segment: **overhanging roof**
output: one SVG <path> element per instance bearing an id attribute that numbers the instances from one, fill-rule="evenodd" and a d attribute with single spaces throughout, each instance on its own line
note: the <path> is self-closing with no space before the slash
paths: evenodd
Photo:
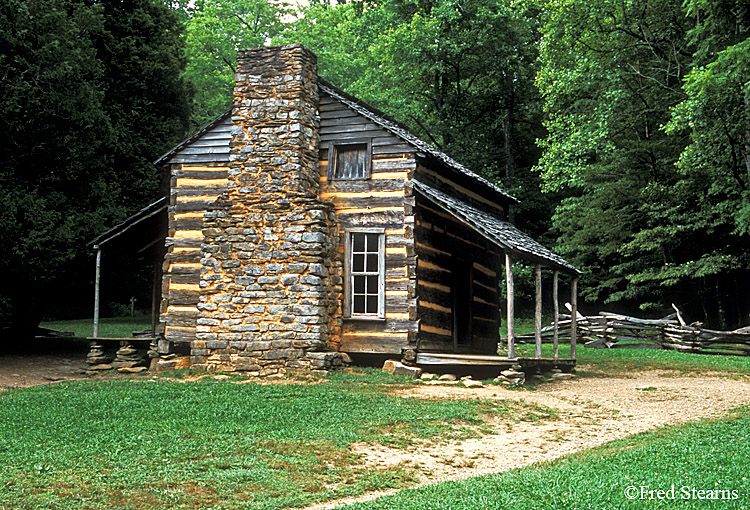
<path id="1" fill-rule="evenodd" d="M 151 246 L 155 240 L 163 239 L 166 234 L 166 227 L 167 221 L 166 214 L 168 202 L 166 196 L 145 207 L 122 222 L 97 237 L 87 244 L 95 249 L 107 247 L 112 248 L 120 248 L 126 246 L 141 251 Z"/>
<path id="2" fill-rule="evenodd" d="M 582 274 L 579 270 L 559 256 L 536 241 L 510 223 L 499 219 L 466 203 L 421 182 L 413 180 L 414 189 L 423 196 L 503 250 L 521 259 L 539 263 L 570 274 Z"/>

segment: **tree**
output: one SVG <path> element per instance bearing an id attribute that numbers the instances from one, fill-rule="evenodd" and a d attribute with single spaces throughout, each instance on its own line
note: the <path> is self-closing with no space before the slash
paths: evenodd
<path id="1" fill-rule="evenodd" d="M 75 303 L 91 271 L 85 247 L 87 241 L 158 195 L 158 172 L 149 162 L 185 132 L 187 116 L 185 90 L 179 78 L 181 70 L 179 25 L 165 6 L 145 0 L 123 3 L 112 1 L 91 2 L 64 0 L 10 0 L 0 5 L 0 140 L 0 199 L 4 200 L 0 215 L 0 266 L 4 274 L 0 295 L 3 315 L 11 315 L 12 325 L 18 334 L 32 334 L 48 303 Z M 90 300 L 90 289 L 86 289 L 86 301 Z"/>
<path id="2" fill-rule="evenodd" d="M 673 109 L 671 123 L 666 127 L 669 133 L 689 132 L 690 142 L 680 156 L 679 167 L 684 175 L 703 174 L 723 190 L 734 190 L 725 198 L 733 203 L 723 205 L 729 210 L 733 210 L 737 233 L 750 234 L 750 120 L 750 7 L 744 2 L 692 0 L 685 5 L 686 15 L 696 20 L 696 26 L 691 32 L 691 38 L 697 48 L 690 72 L 687 76 L 683 88 L 687 97 Z"/>
<path id="3" fill-rule="evenodd" d="M 281 18 L 291 12 L 283 2 L 272 2 L 268 0 L 197 0 L 192 8 L 188 8 L 188 19 L 186 23 L 186 54 L 188 61 L 184 76 L 194 89 L 192 124 L 194 128 L 204 124 L 231 106 L 236 66 L 236 54 L 239 49 L 262 46 L 284 29 Z"/>
<path id="4" fill-rule="evenodd" d="M 542 68 L 537 82 L 544 96 L 549 134 L 542 143 L 544 153 L 538 167 L 548 189 L 564 190 L 569 194 L 553 217 L 561 250 L 587 271 L 584 281 L 585 297 L 592 301 L 636 305 L 646 310 L 663 311 L 673 302 L 716 324 L 726 323 L 724 297 L 729 293 L 725 283 L 737 277 L 746 257 L 744 242 L 733 234 L 732 218 L 728 211 L 715 207 L 717 196 L 735 193 L 725 181 L 714 189 L 705 175 L 679 173 L 675 165 L 688 142 L 685 135 L 674 130 L 667 134 L 662 127 L 670 120 L 670 109 L 686 100 L 682 84 L 691 68 L 695 48 L 689 35 L 693 22 L 682 13 L 681 2 L 635 2 L 562 0 L 548 2 L 541 49 Z"/>

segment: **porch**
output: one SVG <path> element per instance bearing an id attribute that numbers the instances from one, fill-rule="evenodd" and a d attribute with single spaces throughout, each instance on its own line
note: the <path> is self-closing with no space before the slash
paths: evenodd
<path id="1" fill-rule="evenodd" d="M 144 370 L 147 363 L 148 353 L 155 352 L 159 338 L 159 309 L 161 298 L 162 263 L 164 250 L 164 242 L 167 232 L 167 200 L 163 198 L 144 208 L 89 243 L 96 253 L 95 274 L 93 335 L 89 338 L 90 350 L 86 359 L 91 371 L 117 369 L 121 371 L 137 371 Z M 102 297 L 102 266 L 105 252 L 112 255 L 143 256 L 152 263 L 151 274 L 150 308 L 151 314 L 150 327 L 147 331 L 136 332 L 130 337 L 101 337 L 100 332 L 100 317 Z"/>
<path id="2" fill-rule="evenodd" d="M 417 271 L 418 284 L 427 289 L 426 294 L 420 289 L 421 318 L 424 308 L 429 321 L 434 309 L 443 310 L 442 327 L 433 319 L 437 326 L 420 324 L 420 334 L 412 361 L 419 365 L 479 367 L 519 365 L 534 371 L 557 369 L 570 372 L 575 365 L 577 332 L 577 288 L 580 271 L 508 222 L 500 220 L 497 216 L 424 183 L 414 180 L 414 188 L 418 195 L 417 207 L 423 212 L 424 222 L 432 231 L 425 233 L 425 228 L 416 230 L 417 246 L 429 244 L 431 235 L 433 245 L 427 248 L 444 253 L 441 262 L 433 263 L 428 252 L 424 266 L 447 274 L 442 283 L 424 283 L 431 278 L 430 273 Z M 514 266 L 516 262 L 533 265 L 535 296 L 534 325 L 534 356 L 518 356 L 517 351 Z M 543 356 L 542 335 L 543 275 L 546 271 L 547 281 L 551 281 L 553 347 L 551 355 Z M 560 335 L 560 275 L 569 278 L 571 319 L 569 335 Z M 561 336 L 570 337 L 570 354 L 561 357 L 559 344 Z M 506 339 L 498 342 L 501 309 L 505 318 Z M 442 303 L 439 296 L 428 287 L 443 291 Z M 495 290 L 502 284 L 505 300 Z M 476 323 L 483 327 L 479 335 L 475 334 Z M 442 343 L 435 333 L 444 335 Z M 436 222 L 442 222 L 442 227 L 434 227 Z M 483 294 L 477 297 L 474 288 Z M 426 330 L 430 336 L 422 334 Z"/>

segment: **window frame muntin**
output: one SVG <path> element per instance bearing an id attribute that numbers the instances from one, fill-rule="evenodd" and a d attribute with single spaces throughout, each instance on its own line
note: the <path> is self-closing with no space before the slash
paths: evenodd
<path id="1" fill-rule="evenodd" d="M 385 304 L 386 250 L 385 252 L 386 238 L 385 229 L 376 227 L 360 227 L 345 230 L 344 291 L 344 317 L 348 319 L 359 320 L 374 320 L 378 321 L 385 320 L 385 316 L 386 308 Z M 353 314 L 353 279 L 352 264 L 353 260 L 352 239 L 352 234 L 378 234 L 378 274 L 379 278 L 378 293 L 378 314 Z"/>
<path id="2" fill-rule="evenodd" d="M 330 181 L 357 181 L 370 180 L 372 173 L 372 137 L 364 137 L 362 138 L 354 138 L 350 139 L 333 141 L 329 143 L 328 165 L 327 178 Z M 336 177 L 337 154 L 337 150 L 342 147 L 357 145 L 362 145 L 366 145 L 365 162 L 365 176 L 353 178 L 340 177 Z"/>

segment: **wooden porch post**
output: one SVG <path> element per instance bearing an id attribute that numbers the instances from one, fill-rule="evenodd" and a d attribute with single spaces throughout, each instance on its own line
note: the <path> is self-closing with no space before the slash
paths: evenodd
<path id="1" fill-rule="evenodd" d="M 510 253 L 506 251 L 505 254 L 506 276 L 507 306 L 507 319 L 508 341 L 508 358 L 515 358 L 515 340 L 514 307 L 514 291 L 512 265 Z"/>
<path id="2" fill-rule="evenodd" d="M 576 350 L 577 318 L 578 311 L 577 310 L 577 291 L 578 277 L 572 278 L 571 291 L 571 359 L 576 361 Z"/>
<path id="3" fill-rule="evenodd" d="M 152 297 L 151 310 L 151 336 L 154 337 L 156 333 L 156 327 L 160 305 L 160 291 L 161 287 L 160 282 L 160 270 L 161 264 L 159 259 L 157 258 L 153 265 Z"/>
<path id="4" fill-rule="evenodd" d="M 94 311 L 93 334 L 94 339 L 98 337 L 100 306 L 100 278 L 101 256 L 102 252 L 100 247 L 98 245 L 94 247 L 97 251 L 96 259 L 95 282 L 95 296 Z"/>
<path id="5" fill-rule="evenodd" d="M 559 271 L 555 270 L 553 274 L 553 312 L 554 316 L 553 335 L 553 353 L 554 360 L 558 360 L 559 354 L 559 316 L 558 285 Z"/>
<path id="6" fill-rule="evenodd" d="M 535 287 L 536 291 L 535 296 L 535 356 L 540 359 L 542 355 L 542 340 L 541 336 L 542 318 L 542 291 L 541 268 L 541 264 L 536 264 L 535 269 Z"/>

